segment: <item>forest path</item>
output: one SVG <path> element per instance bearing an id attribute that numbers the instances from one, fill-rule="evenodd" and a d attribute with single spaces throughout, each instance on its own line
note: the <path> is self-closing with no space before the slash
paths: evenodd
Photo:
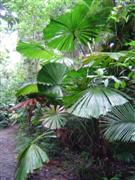
<path id="1" fill-rule="evenodd" d="M 0 130 L 0 180 L 15 180 L 15 176 L 16 160 L 16 154 L 15 149 L 16 149 L 15 145 L 15 141 L 14 137 L 16 130 L 16 128 L 14 127 L 10 127 L 2 130 Z"/>

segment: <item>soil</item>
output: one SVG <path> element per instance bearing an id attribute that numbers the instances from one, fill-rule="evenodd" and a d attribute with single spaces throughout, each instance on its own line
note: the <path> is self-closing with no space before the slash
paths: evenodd
<path id="1" fill-rule="evenodd" d="M 14 127 L 11 127 L 4 129 L 0 131 L 0 180 L 14 180 L 15 175 L 16 163 L 16 154 L 15 149 L 16 149 L 15 145 L 15 141 L 14 137 L 16 130 L 16 128 Z"/>
<path id="2" fill-rule="evenodd" d="M 30 180 L 79 180 L 79 177 L 77 177 L 76 167 L 82 163 L 80 160 L 79 155 L 75 154 L 72 153 L 68 151 L 65 155 L 66 155 L 66 158 L 61 156 L 54 160 L 49 160 L 51 161 L 40 170 L 36 171 L 32 176 L 27 179 Z"/>
<path id="3" fill-rule="evenodd" d="M 78 155 L 70 153 L 67 151 L 64 156 L 65 157 L 59 157 L 56 159 L 52 160 L 40 170 L 35 171 L 35 173 L 31 175 L 28 179 L 29 180 L 78 180 L 75 170 L 77 165 L 81 164 L 81 162 Z M 0 180 L 15 180 L 15 173 L 17 161 L 16 156 L 16 144 L 14 135 L 16 134 L 17 127 L 10 127 L 0 131 Z M 66 160 L 65 158 L 66 156 Z"/>

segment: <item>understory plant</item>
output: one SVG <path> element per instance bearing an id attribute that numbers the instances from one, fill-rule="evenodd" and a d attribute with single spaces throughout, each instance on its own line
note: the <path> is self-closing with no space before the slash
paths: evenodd
<path id="1" fill-rule="evenodd" d="M 134 96 L 134 84 L 135 80 L 134 71 L 135 54 L 134 50 L 118 52 L 92 52 L 93 41 L 97 38 L 102 30 L 106 27 L 107 19 L 112 9 L 113 5 L 110 1 L 99 1 L 91 0 L 87 1 L 83 1 L 70 11 L 51 20 L 47 27 L 44 30 L 44 36 L 45 44 L 42 45 L 34 42 L 18 42 L 17 50 L 25 56 L 40 60 L 41 64 L 41 68 L 38 73 L 36 82 L 27 84 L 19 89 L 16 96 L 25 100 L 16 106 L 13 110 L 26 106 L 27 110 L 28 123 L 32 124 L 35 113 L 37 102 L 40 106 L 40 114 L 37 119 L 38 125 L 42 126 L 45 132 L 51 129 L 59 140 L 69 146 L 73 137 L 76 138 L 78 143 L 86 139 L 86 144 L 82 142 L 82 147 L 89 146 L 88 150 L 90 154 L 91 158 L 89 165 L 87 166 L 88 172 L 94 172 L 90 179 L 100 179 L 120 177 L 133 175 L 131 167 L 126 175 L 125 172 L 126 166 L 121 160 L 117 161 L 112 150 L 112 143 L 116 144 L 125 143 L 129 144 L 134 142 L 135 127 Z M 43 163 L 48 161 L 47 155 L 33 142 L 21 153 L 18 166 L 17 175 L 21 180 L 25 179 L 27 174 L 32 173 L 34 169 L 40 168 Z M 110 169 L 107 168 L 110 163 Z M 34 157 L 37 152 L 38 156 Z M 73 124 L 77 125 L 73 128 Z M 66 63 L 70 60 L 71 63 Z M 86 135 L 82 136 L 83 132 Z"/>

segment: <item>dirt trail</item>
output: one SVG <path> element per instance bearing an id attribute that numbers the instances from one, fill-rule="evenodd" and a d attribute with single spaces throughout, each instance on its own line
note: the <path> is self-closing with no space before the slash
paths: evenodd
<path id="1" fill-rule="evenodd" d="M 5 129 L 4 130 L 0 130 L 0 180 L 15 180 L 15 175 L 16 161 L 15 144 L 14 136 L 16 129 L 17 128 L 11 127 Z"/>

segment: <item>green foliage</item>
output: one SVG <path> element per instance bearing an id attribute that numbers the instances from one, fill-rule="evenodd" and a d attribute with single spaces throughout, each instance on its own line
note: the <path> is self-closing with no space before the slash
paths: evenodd
<path id="1" fill-rule="evenodd" d="M 84 91 L 80 95 L 80 97 L 71 108 L 70 111 L 73 114 L 80 117 L 88 118 L 92 117 L 99 118 L 99 116 L 104 114 L 104 115 L 109 111 L 111 111 L 111 108 L 114 106 L 120 105 L 125 103 L 127 102 L 126 98 L 125 98 L 119 93 L 113 89 L 106 88 L 102 87 L 92 87 Z"/>
<path id="2" fill-rule="evenodd" d="M 56 48 L 59 50 L 64 51 L 71 51 L 75 49 L 76 48 L 80 48 L 80 45 L 88 45 L 86 44 L 92 42 L 92 39 L 96 37 L 97 33 L 100 28 L 100 26 L 104 24 L 104 20 L 102 19 L 106 19 L 106 17 L 104 13 L 106 8 L 106 6 L 102 7 L 102 2 L 93 0 L 90 0 L 87 2 L 84 1 L 81 5 L 81 3 L 74 8 L 74 9 L 67 13 L 57 18 L 53 18 L 49 24 L 44 30 L 44 37 L 49 47 Z M 100 20 L 99 22 L 97 17 L 100 13 Z M 106 12 L 108 12 L 107 9 Z"/>
<path id="3" fill-rule="evenodd" d="M 106 129 L 104 134 L 106 138 L 110 141 L 125 141 L 123 142 L 135 141 L 135 110 L 130 104 L 126 104 L 124 105 L 113 108 L 113 110 L 109 113 L 108 113 L 106 118 L 105 116 L 106 122 Z"/>
<path id="4" fill-rule="evenodd" d="M 37 78 L 38 82 L 43 82 L 50 85 L 50 84 L 53 85 L 61 85 L 62 82 L 65 75 L 67 71 L 67 67 L 65 65 L 58 63 L 50 63 L 45 65 L 44 65 L 41 70 L 40 70 Z"/>
<path id="5" fill-rule="evenodd" d="M 106 43 L 107 47 L 106 45 L 105 50 L 110 51 L 116 51 L 125 50 L 129 49 L 129 46 L 126 46 L 126 44 L 134 40 L 135 40 L 134 26 L 135 22 L 134 18 L 135 10 L 135 6 L 134 2 L 131 1 L 130 3 L 126 2 L 122 3 L 121 4 L 114 7 L 112 13 L 109 18 L 110 29 L 113 31 L 112 35 L 108 40 Z M 112 43 L 112 47 L 110 46 Z"/>
<path id="6" fill-rule="evenodd" d="M 9 108 L 7 107 L 0 107 L 0 129 L 7 127 L 10 125 L 10 116 L 7 109 Z"/>
<path id="7" fill-rule="evenodd" d="M 131 86 L 129 85 L 133 80 L 134 82 L 134 52 L 130 51 L 126 51 L 124 52 L 120 52 L 116 53 L 102 52 L 94 53 L 90 54 L 87 58 L 86 57 L 83 61 L 84 66 L 87 67 L 88 71 L 88 75 L 87 76 L 91 81 L 92 82 L 100 84 L 104 84 L 105 87 L 109 86 L 113 87 L 117 89 L 121 89 L 128 88 L 127 86 Z"/>
<path id="8" fill-rule="evenodd" d="M 4 1 L 4 3 L 5 7 L 16 14 L 18 18 L 18 21 L 17 28 L 19 32 L 19 36 L 20 36 L 22 40 L 23 38 L 30 39 L 39 39 L 41 40 L 42 33 L 42 29 L 49 23 L 50 18 L 50 14 L 54 16 L 57 14 L 61 14 L 71 7 L 76 3 L 76 1 L 68 0 L 60 1 L 62 0 L 50 0 L 45 2 L 42 0 L 38 0 L 32 1 L 34 0 L 28 0 L 25 2 L 21 0 L 15 0 L 17 1 L 12 0 L 10 1 Z"/>
<path id="9" fill-rule="evenodd" d="M 76 41 L 79 45 L 81 43 L 86 44 L 91 41 L 91 38 L 95 37 L 96 33 L 92 30 L 89 27 L 89 22 L 87 18 L 86 20 L 86 12 L 87 14 L 86 8 L 88 7 L 81 6 L 77 6 L 72 12 L 65 14 L 60 17 L 57 18 L 59 19 L 52 19 L 50 24 L 45 28 L 44 33 L 44 37 L 48 42 L 48 46 L 62 50 L 70 51 L 74 49 L 75 47 L 75 43 Z"/>
<path id="10" fill-rule="evenodd" d="M 10 52 L 2 52 L 1 50 L 0 55 L 1 55 L 0 58 L 0 104 L 7 104 L 14 103 L 16 99 L 15 95 L 16 91 L 21 83 L 23 83 L 25 79 L 25 75 L 23 70 L 23 66 L 22 62 L 19 62 L 14 69 L 12 66 L 14 65 L 10 62 L 9 53 Z"/>
<path id="11" fill-rule="evenodd" d="M 40 45 L 40 44 L 32 42 L 33 43 L 19 42 L 16 49 L 17 49 L 18 53 L 19 52 L 28 58 L 33 59 L 42 60 L 46 61 L 58 58 L 58 55 L 56 54 L 51 50 L 50 49 Z"/>
<path id="12" fill-rule="evenodd" d="M 49 160 L 47 155 L 38 145 L 31 143 L 33 144 L 31 144 L 21 153 L 19 157 L 19 161 L 18 168 L 16 174 L 16 180 L 25 180 L 27 176 L 27 174 L 32 173 L 33 173 L 34 170 L 39 168 L 42 167 L 43 163 L 48 162 Z"/>
<path id="13" fill-rule="evenodd" d="M 37 78 L 38 84 L 38 88 L 41 93 L 52 96 L 58 96 L 56 97 L 60 98 L 64 95 L 63 94 L 61 86 L 63 80 L 67 71 L 67 67 L 65 65 L 58 63 L 51 63 L 44 65 L 42 68 L 39 72 Z"/>
<path id="14" fill-rule="evenodd" d="M 45 107 L 44 116 L 43 114 L 41 121 L 42 119 L 42 123 L 45 128 L 54 129 L 52 130 L 63 128 L 67 121 L 66 114 L 64 112 L 64 107 L 56 106 L 56 107 L 52 105 L 50 107 L 46 108 Z"/>
<path id="15" fill-rule="evenodd" d="M 51 131 L 47 131 L 39 135 L 33 140 L 32 141 L 33 137 L 29 140 L 24 141 L 25 143 L 25 147 L 21 148 L 24 149 L 20 151 L 23 151 L 19 154 L 18 161 L 18 167 L 16 173 L 16 180 L 25 180 L 30 173 L 34 173 L 32 172 L 37 169 L 42 167 L 44 163 L 48 163 L 49 161 L 48 155 L 47 155 L 45 151 L 41 149 L 37 143 L 38 141 L 44 138 L 50 138 L 55 137 L 53 133 Z"/>
<path id="16" fill-rule="evenodd" d="M 38 73 L 37 79 L 37 83 L 30 83 L 23 86 L 17 91 L 16 95 L 17 97 L 22 96 L 28 95 L 31 94 L 35 94 L 37 93 L 43 95 L 53 96 L 57 95 L 59 99 L 59 97 L 63 96 L 62 87 L 61 89 L 62 82 L 65 76 L 68 69 L 67 68 L 65 65 L 58 63 L 51 63 L 44 65 Z"/>
<path id="17" fill-rule="evenodd" d="M 109 0 L 102 1 L 92 0 L 87 0 L 79 2 L 72 10 L 64 12 L 66 14 L 51 18 L 50 22 L 44 30 L 44 39 L 47 46 L 43 46 L 37 43 L 28 43 L 20 42 L 16 49 L 28 58 L 44 60 L 43 65 L 38 73 L 37 78 L 37 85 L 29 85 L 20 89 L 17 94 L 18 96 L 32 93 L 35 91 L 46 96 L 46 100 L 41 106 L 43 111 L 36 121 L 32 124 L 31 121 L 35 109 L 29 109 L 31 113 L 30 116 L 29 124 L 35 125 L 42 121 L 42 125 L 47 129 L 51 129 L 55 131 L 62 132 L 62 139 L 66 144 L 68 131 L 62 131 L 66 124 L 68 128 L 65 130 L 71 130 L 71 137 L 74 134 L 67 124 L 67 116 L 65 114 L 65 109 L 63 99 L 66 99 L 67 107 L 69 107 L 70 117 L 75 127 L 75 134 L 79 140 L 76 143 L 83 141 L 85 136 L 90 143 L 91 149 L 91 154 L 93 162 L 90 163 L 90 168 L 84 169 L 81 172 L 91 177 L 98 178 L 110 178 L 114 179 L 118 177 L 114 170 L 118 173 L 122 171 L 121 175 L 125 170 L 120 167 L 122 162 L 118 162 L 118 167 L 114 167 L 115 162 L 111 162 L 111 166 L 108 174 L 108 164 L 111 159 L 109 149 L 106 144 L 105 138 L 109 141 L 134 141 L 134 108 L 126 104 L 128 101 L 125 94 L 117 89 L 123 90 L 123 91 L 130 95 L 129 90 L 134 82 L 134 51 L 124 52 L 110 52 L 92 53 L 88 55 L 90 49 L 92 50 L 90 45 L 98 35 L 98 34 L 104 26 L 108 17 L 112 4 Z M 125 43 L 131 41 L 132 35 L 129 36 L 129 31 L 125 34 L 127 27 L 130 27 L 130 19 L 133 23 L 133 19 L 129 13 L 130 9 L 127 11 L 128 6 L 124 7 L 116 7 L 108 21 L 110 26 L 113 24 L 112 30 L 116 33 L 115 36 L 119 46 L 113 49 L 109 49 L 108 51 L 113 51 L 125 48 Z M 20 164 L 18 172 L 18 177 L 26 177 L 26 174 L 33 172 L 33 170 L 42 166 L 43 162 L 48 161 L 47 155 L 38 148 L 34 140 L 23 152 L 20 157 Z M 72 67 L 67 68 L 61 60 L 62 63 L 57 63 L 51 62 L 58 57 L 60 60 L 63 52 L 63 56 L 73 57 L 77 57 Z M 92 125 L 88 128 L 83 126 L 87 120 Z M 32 100 L 30 99 L 25 102 L 26 106 Z M 105 120 L 100 119 L 100 115 L 104 115 Z M 82 124 L 78 126 L 74 123 L 74 118 L 77 122 L 77 124 Z M 36 38 L 37 32 L 33 34 L 33 38 Z M 103 123 L 103 128 L 100 128 L 99 124 Z M 57 56 L 58 49 L 62 52 Z M 85 134 L 82 139 L 82 132 L 85 131 Z M 37 150 L 39 156 L 35 157 Z M 31 161 L 31 154 L 34 157 Z M 80 57 L 80 52 L 84 53 Z M 34 5 L 38 2 L 35 0 Z M 27 163 L 26 158 L 28 159 L 29 163 Z M 57 50 L 53 50 L 49 48 L 57 49 Z M 95 168 L 93 165 L 95 162 Z M 134 8 L 132 10 L 134 13 Z M 36 17 L 34 17 L 34 22 Z"/>
<path id="18" fill-rule="evenodd" d="M 134 47 L 135 45 L 135 41 L 130 41 L 132 42 L 128 43 L 129 45 Z"/>
<path id="19" fill-rule="evenodd" d="M 16 95 L 17 97 L 22 96 L 24 96 L 30 94 L 37 93 L 38 91 L 37 84 L 35 83 L 30 83 L 32 84 L 28 84 L 22 87 L 17 91 Z"/>

